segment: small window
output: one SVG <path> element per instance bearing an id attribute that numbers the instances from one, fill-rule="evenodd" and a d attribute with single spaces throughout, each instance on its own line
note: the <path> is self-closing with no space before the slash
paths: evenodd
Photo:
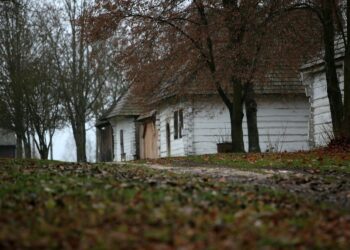
<path id="1" fill-rule="evenodd" d="M 179 138 L 182 138 L 183 122 L 183 110 L 181 110 L 183 109 L 179 110 Z"/>
<path id="2" fill-rule="evenodd" d="M 183 134 L 182 131 L 184 126 L 183 125 L 183 110 L 181 109 L 179 110 L 174 112 L 174 139 L 182 138 Z"/>
<path id="3" fill-rule="evenodd" d="M 179 132 L 178 125 L 178 111 L 175 111 L 174 114 L 174 139 L 178 139 Z"/>
<path id="4" fill-rule="evenodd" d="M 114 133 L 114 129 L 112 128 L 111 127 L 112 139 L 112 160 L 113 160 L 115 156 L 114 151 L 114 147 L 115 147 L 114 143 L 115 143 Z"/>

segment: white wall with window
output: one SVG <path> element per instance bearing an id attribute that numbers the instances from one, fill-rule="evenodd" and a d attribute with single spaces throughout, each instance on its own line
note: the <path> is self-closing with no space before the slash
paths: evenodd
<path id="1" fill-rule="evenodd" d="M 159 138 L 159 151 L 160 157 L 175 156 L 182 156 L 187 155 L 187 135 L 185 131 L 187 126 L 185 118 L 186 112 L 188 108 L 188 103 L 179 103 L 172 105 L 164 105 L 158 109 L 157 116 L 157 126 Z"/>
<path id="2" fill-rule="evenodd" d="M 114 161 L 127 161 L 134 160 L 136 156 L 136 131 L 135 118 L 121 117 L 119 118 L 114 118 L 111 122 L 113 127 L 114 135 Z"/>

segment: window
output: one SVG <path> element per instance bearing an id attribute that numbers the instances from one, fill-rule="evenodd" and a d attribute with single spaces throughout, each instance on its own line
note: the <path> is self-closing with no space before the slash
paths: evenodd
<path id="1" fill-rule="evenodd" d="M 115 140 L 114 135 L 115 137 L 114 132 L 114 130 L 111 126 L 112 140 L 112 160 L 114 160 L 115 154 L 114 155 L 114 150 L 115 144 L 114 146 Z"/>
<path id="2" fill-rule="evenodd" d="M 121 150 L 121 154 L 124 154 L 124 135 L 123 130 L 120 130 L 120 142 Z"/>
<path id="3" fill-rule="evenodd" d="M 174 114 L 174 139 L 178 139 L 178 133 L 179 135 L 178 130 L 179 132 L 178 127 L 178 111 L 175 111 Z"/>
<path id="4" fill-rule="evenodd" d="M 183 111 L 181 108 L 179 111 L 179 138 L 182 138 L 183 122 Z"/>
<path id="5" fill-rule="evenodd" d="M 174 139 L 182 138 L 183 134 L 182 135 L 183 125 L 183 110 L 181 109 L 174 112 Z"/>

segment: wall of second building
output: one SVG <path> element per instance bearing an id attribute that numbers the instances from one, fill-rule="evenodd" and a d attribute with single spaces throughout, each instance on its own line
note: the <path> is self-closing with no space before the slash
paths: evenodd
<path id="1" fill-rule="evenodd" d="M 299 96 L 279 96 L 265 95 L 257 98 L 258 108 L 258 123 L 261 151 L 289 151 L 304 150 L 308 149 L 308 131 L 309 105 L 306 96 L 301 95 Z M 209 97 L 195 101 L 193 108 L 193 154 L 202 154 L 217 153 L 217 144 L 231 141 L 230 132 L 230 120 L 228 110 L 219 97 Z M 245 149 L 248 150 L 248 141 L 246 119 L 244 119 L 243 125 L 244 133 Z"/>
<path id="2" fill-rule="evenodd" d="M 114 141 L 114 161 L 118 161 L 127 160 L 125 161 L 135 160 L 136 156 L 136 131 L 135 118 L 133 117 L 121 117 L 119 118 L 115 118 L 111 120 L 111 123 L 113 127 Z M 120 131 L 122 130 L 123 131 L 123 135 L 125 159 L 122 159 Z"/>
<path id="3" fill-rule="evenodd" d="M 304 85 L 309 87 L 310 102 L 311 106 L 310 111 L 311 115 L 310 120 L 310 130 L 309 134 L 310 146 L 313 147 L 323 146 L 327 144 L 333 137 L 331 116 L 329 103 L 327 91 L 327 85 L 325 72 L 322 70 L 318 70 L 320 71 L 305 73 L 303 76 L 304 80 Z M 337 70 L 341 90 L 343 93 L 344 83 L 343 85 L 344 80 L 343 71 L 342 67 Z"/>

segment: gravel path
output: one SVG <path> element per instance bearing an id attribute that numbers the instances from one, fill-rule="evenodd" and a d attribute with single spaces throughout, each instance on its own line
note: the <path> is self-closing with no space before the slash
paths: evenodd
<path id="1" fill-rule="evenodd" d="M 151 169 L 160 170 L 164 170 L 176 173 L 187 174 L 202 175 L 214 178 L 251 178 L 258 179 L 262 180 L 273 176 L 273 173 L 269 172 L 260 173 L 251 171 L 244 171 L 231 168 L 223 167 L 172 167 L 155 164 L 145 165 Z"/>

